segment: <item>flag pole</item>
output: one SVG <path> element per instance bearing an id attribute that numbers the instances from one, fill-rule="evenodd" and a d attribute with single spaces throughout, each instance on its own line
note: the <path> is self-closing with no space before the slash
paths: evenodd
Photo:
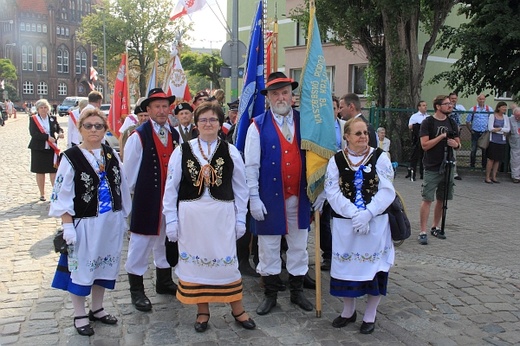
<path id="1" fill-rule="evenodd" d="M 315 231 L 315 266 L 316 298 L 316 317 L 321 319 L 322 315 L 322 299 L 321 294 L 322 296 L 321 283 L 322 283 L 321 276 L 321 269 L 319 263 L 321 255 L 320 232 L 320 213 L 317 209 L 314 213 Z"/>
<path id="2" fill-rule="evenodd" d="M 277 72 L 278 70 L 278 30 L 277 9 L 277 3 L 275 3 L 275 12 L 273 28 L 272 40 L 273 54 L 272 68 L 272 72 Z"/>
<path id="3" fill-rule="evenodd" d="M 154 88 L 157 88 L 158 84 L 157 78 L 158 64 L 158 49 L 157 45 L 154 49 L 155 56 L 154 57 L 154 63 L 155 75 Z"/>

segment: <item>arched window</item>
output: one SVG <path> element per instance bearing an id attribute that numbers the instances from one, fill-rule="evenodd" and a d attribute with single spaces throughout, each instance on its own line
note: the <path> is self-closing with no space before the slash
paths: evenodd
<path id="1" fill-rule="evenodd" d="M 67 94 L 67 85 L 65 83 L 61 82 L 58 85 L 58 95 L 61 96 L 66 96 Z"/>
<path id="2" fill-rule="evenodd" d="M 36 48 L 36 71 L 42 71 L 42 47 L 39 45 L 37 45 Z"/>
<path id="3" fill-rule="evenodd" d="M 42 27 L 42 31 L 43 33 L 47 33 L 47 24 L 43 24 Z"/>
<path id="4" fill-rule="evenodd" d="M 75 56 L 75 72 L 77 75 L 81 74 L 81 53 L 78 51 L 76 51 Z"/>
<path id="5" fill-rule="evenodd" d="M 26 23 L 22 22 L 20 24 L 20 31 L 25 31 L 25 24 Z"/>
<path id="6" fill-rule="evenodd" d="M 65 35 L 65 28 L 63 27 L 61 27 L 60 30 L 61 35 Z"/>
<path id="7" fill-rule="evenodd" d="M 70 3 L 71 19 L 77 18 L 76 17 L 76 5 L 74 0 L 71 0 Z"/>
<path id="8" fill-rule="evenodd" d="M 86 74 L 87 72 L 87 55 L 85 51 L 82 51 L 81 56 L 81 72 Z"/>
<path id="9" fill-rule="evenodd" d="M 57 52 L 56 56 L 57 70 L 58 73 L 63 73 L 63 53 L 61 49 L 58 49 Z"/>
<path id="10" fill-rule="evenodd" d="M 67 20 L 67 9 L 64 7 L 62 7 L 61 12 L 61 19 L 66 20 Z"/>
<path id="11" fill-rule="evenodd" d="M 65 28 L 65 36 L 69 37 L 70 33 L 69 28 Z"/>
<path id="12" fill-rule="evenodd" d="M 42 81 L 40 81 L 37 86 L 37 94 L 40 95 L 47 95 L 48 93 L 48 86 L 46 82 Z"/>
<path id="13" fill-rule="evenodd" d="M 48 59 L 47 48 L 46 46 L 42 46 L 42 71 L 47 71 L 48 69 Z"/>
<path id="14" fill-rule="evenodd" d="M 37 24 L 37 32 L 39 32 L 39 34 L 42 30 L 41 24 Z"/>
<path id="15" fill-rule="evenodd" d="M 33 47 L 29 45 L 22 45 L 22 70 L 31 71 L 33 71 Z"/>
<path id="16" fill-rule="evenodd" d="M 69 73 L 69 52 L 65 47 L 63 50 L 63 73 Z"/>
<path id="17" fill-rule="evenodd" d="M 60 35 L 60 28 L 58 25 L 56 28 L 56 35 Z"/>
<path id="18" fill-rule="evenodd" d="M 27 95 L 31 94 L 30 95 L 34 94 L 34 84 L 30 81 L 25 81 L 23 84 L 23 94 Z"/>

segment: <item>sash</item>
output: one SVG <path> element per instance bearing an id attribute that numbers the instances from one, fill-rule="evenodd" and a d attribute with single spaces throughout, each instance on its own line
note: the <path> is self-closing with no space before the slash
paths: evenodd
<path id="1" fill-rule="evenodd" d="M 53 163 L 55 168 L 59 167 L 58 166 L 58 159 L 60 154 L 60 150 L 55 143 L 51 142 L 48 138 L 47 143 L 54 152 L 54 158 Z M 41 122 L 41 121 L 40 117 L 35 114 L 33 115 L 32 116 L 33 120 L 39 129 L 41 133 L 46 134 L 50 136 L 50 134 L 46 131 Z"/>
<path id="2" fill-rule="evenodd" d="M 132 120 L 134 124 L 137 124 L 138 123 L 138 119 L 133 116 L 134 115 L 130 114 L 127 116 L 131 119 L 129 120 Z"/>
<path id="3" fill-rule="evenodd" d="M 73 111 L 69 111 L 69 116 L 74 124 L 75 127 L 77 127 L 77 118 L 75 116 Z"/>

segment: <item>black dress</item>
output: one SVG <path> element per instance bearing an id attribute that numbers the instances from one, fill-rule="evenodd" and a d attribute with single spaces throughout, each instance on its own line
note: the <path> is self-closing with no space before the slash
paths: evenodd
<path id="1" fill-rule="evenodd" d="M 45 149 L 45 146 L 48 136 L 47 134 L 41 132 L 36 123 L 36 120 L 32 117 L 39 117 L 39 115 L 34 115 L 29 118 L 29 130 L 31 137 L 31 139 L 28 147 L 31 149 L 31 172 L 36 173 L 56 173 L 57 169 L 54 166 L 54 153 L 53 149 Z M 50 135 L 56 139 L 56 135 L 63 132 L 62 128 L 59 125 L 55 116 L 49 115 L 42 121 L 49 121 Z"/>

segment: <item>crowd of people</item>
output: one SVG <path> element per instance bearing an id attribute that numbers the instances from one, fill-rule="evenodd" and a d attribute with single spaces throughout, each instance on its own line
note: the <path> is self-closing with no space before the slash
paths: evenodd
<path id="1" fill-rule="evenodd" d="M 360 98 L 355 93 L 332 99 L 336 150 L 326 169 L 324 191 L 312 204 L 306 193 L 306 154 L 301 148 L 300 114 L 293 101 L 293 91 L 299 84 L 278 71 L 268 77 L 263 93 L 268 103 L 267 111 L 253 118 L 247 132 L 243 154 L 232 144 L 240 100 L 228 103 L 228 113 L 224 112 L 222 94 L 211 96 L 205 91 L 198 92 L 192 103 L 177 102 L 160 88 L 153 89 L 136 103 L 134 114 L 127 116 L 121 130 L 119 153 L 104 142 L 104 135 L 108 129 L 106 117 L 99 109 L 103 96 L 92 91 L 87 101 L 69 115 L 67 149 L 61 154 L 55 142 L 65 136 L 45 99 L 36 103 L 38 111 L 30 120 L 31 171 L 36 173 L 41 200 L 45 200 L 44 177 L 49 172 L 53 186 L 49 215 L 61 218 L 66 242 L 75 251 L 77 267 L 71 270 L 69 254 L 61 254 L 52 286 L 69 292 L 74 308 L 74 326 L 80 335 L 94 335 L 93 321 L 115 325 L 118 319 L 103 309 L 104 289 L 113 289 L 122 261 L 127 274 L 132 305 L 139 311 L 150 312 L 153 306 L 145 291 L 144 277 L 149 268 L 149 257 L 153 256 L 156 293 L 175 296 L 182 303 L 196 306 L 194 329 L 202 333 L 209 327 L 210 303 L 229 303 L 232 317 L 243 329 L 256 329 L 256 324 L 243 305 L 242 275 L 261 277 L 264 296 L 256 310 L 256 315 L 268 315 L 277 305 L 277 300 L 286 287 L 281 275 L 284 269 L 288 272 L 289 302 L 307 312 L 315 308 L 302 289 L 309 286 L 309 256 L 307 250 L 312 210 L 320 211 L 321 270 L 330 271 L 330 294 L 343 299 L 342 313 L 332 321 L 332 327 L 341 328 L 357 321 L 356 299 L 366 295 L 366 306 L 359 332 L 367 335 L 374 332 L 378 306 L 386 291 L 395 254 L 386 210 L 396 196 L 393 184 L 395 168 L 391 160 L 391 143 L 383 126 L 376 130 L 362 115 Z M 431 204 L 435 201 L 431 235 L 444 240 L 446 235 L 440 224 L 443 202 L 452 198 L 456 169 L 447 169 L 446 163 L 455 163 L 455 153 L 460 147 L 460 120 L 456 94 L 438 96 L 433 102 L 435 113 L 428 117 L 426 102 L 420 101 L 409 122 L 414 148 L 408 177 L 415 181 L 417 162 L 423 182 L 418 243 L 428 245 L 428 221 Z M 466 124 L 476 134 L 489 130 L 490 142 L 486 157 L 486 182 L 497 183 L 496 171 L 505 151 L 505 136 L 509 133 L 513 182 L 520 182 L 520 108 L 515 108 L 511 118 L 506 117 L 507 105 L 499 103 L 491 116 L 486 114 L 486 130 L 482 131 L 480 115 L 487 106 L 476 106 Z M 127 230 L 129 235 L 127 259 L 123 261 L 121 251 Z M 91 294 L 90 311 L 85 312 L 85 299 Z"/>

